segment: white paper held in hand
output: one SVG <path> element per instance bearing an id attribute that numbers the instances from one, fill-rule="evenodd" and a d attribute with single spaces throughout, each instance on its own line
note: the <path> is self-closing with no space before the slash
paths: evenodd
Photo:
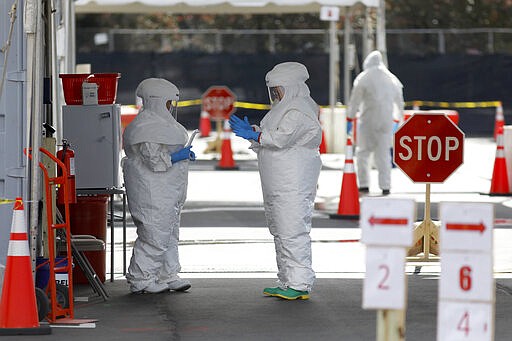
<path id="1" fill-rule="evenodd" d="M 195 137 L 199 132 L 198 128 L 197 130 L 196 128 L 192 133 L 192 134 L 189 139 L 186 145 L 185 144 L 185 148 L 191 146 L 193 141 Z"/>

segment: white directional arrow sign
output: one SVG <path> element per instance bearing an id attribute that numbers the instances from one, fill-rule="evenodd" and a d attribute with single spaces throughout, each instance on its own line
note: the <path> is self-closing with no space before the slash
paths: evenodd
<path id="1" fill-rule="evenodd" d="M 413 225 L 415 221 L 415 201 L 410 199 L 371 198 L 367 197 L 362 199 L 361 205 L 360 224 L 362 231 L 362 237 L 361 242 L 367 245 L 397 246 L 410 247 L 413 242 Z"/>
<path id="2" fill-rule="evenodd" d="M 440 238 L 442 251 L 451 250 L 451 251 L 490 252 L 492 245 L 492 230 L 494 217 L 493 204 L 478 203 L 442 202 L 440 206 L 441 225 Z"/>

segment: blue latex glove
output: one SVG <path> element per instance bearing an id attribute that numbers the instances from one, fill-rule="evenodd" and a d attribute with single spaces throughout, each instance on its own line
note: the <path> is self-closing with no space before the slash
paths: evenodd
<path id="1" fill-rule="evenodd" d="M 181 149 L 175 152 L 170 155 L 172 164 L 173 163 L 176 163 L 180 161 L 190 159 L 192 154 L 195 160 L 195 155 L 191 150 L 192 146 L 190 146 Z"/>
<path id="2" fill-rule="evenodd" d="M 258 141 L 260 134 L 259 132 L 255 132 L 251 126 L 246 115 L 243 120 L 235 115 L 231 115 L 229 122 L 231 128 L 237 137 L 238 136 L 244 138 L 244 139 Z"/>
<path id="3" fill-rule="evenodd" d="M 247 130 L 252 130 L 252 128 L 248 120 L 247 116 L 244 117 L 244 120 L 241 119 L 235 115 L 231 115 L 229 121 L 231 128 L 237 128 Z"/>
<path id="4" fill-rule="evenodd" d="M 196 156 L 194 152 L 191 150 L 190 151 L 189 159 L 190 161 L 194 161 L 196 160 Z"/>

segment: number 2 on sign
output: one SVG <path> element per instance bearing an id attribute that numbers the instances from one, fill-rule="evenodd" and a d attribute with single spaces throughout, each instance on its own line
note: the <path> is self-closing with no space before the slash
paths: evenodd
<path id="1" fill-rule="evenodd" d="M 472 284 L 471 271 L 472 271 L 471 267 L 466 265 L 467 266 L 462 266 L 459 271 L 459 282 L 460 286 L 463 291 L 467 291 L 471 290 Z"/>
<path id="2" fill-rule="evenodd" d="M 387 283 L 387 279 L 388 281 L 390 271 L 388 265 L 383 264 L 379 266 L 379 270 L 382 270 L 384 274 L 378 285 L 378 289 L 385 290 L 389 290 L 389 286 Z"/>
<path id="3" fill-rule="evenodd" d="M 470 331 L 469 314 L 467 311 L 465 311 L 457 326 L 457 330 L 464 332 L 464 334 L 466 337 L 468 336 Z"/>

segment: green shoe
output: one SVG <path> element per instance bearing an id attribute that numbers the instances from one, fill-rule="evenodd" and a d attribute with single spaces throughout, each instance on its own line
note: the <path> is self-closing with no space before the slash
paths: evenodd
<path id="1" fill-rule="evenodd" d="M 270 287 L 268 288 L 264 288 L 263 293 L 264 295 L 271 296 L 275 296 L 277 289 L 281 289 L 278 287 Z"/>
<path id="2" fill-rule="evenodd" d="M 274 288 L 276 289 L 272 295 L 273 296 L 288 300 L 297 300 L 295 299 L 307 300 L 310 298 L 309 293 L 308 291 L 300 291 L 290 288 L 284 289 L 278 288 Z"/>

